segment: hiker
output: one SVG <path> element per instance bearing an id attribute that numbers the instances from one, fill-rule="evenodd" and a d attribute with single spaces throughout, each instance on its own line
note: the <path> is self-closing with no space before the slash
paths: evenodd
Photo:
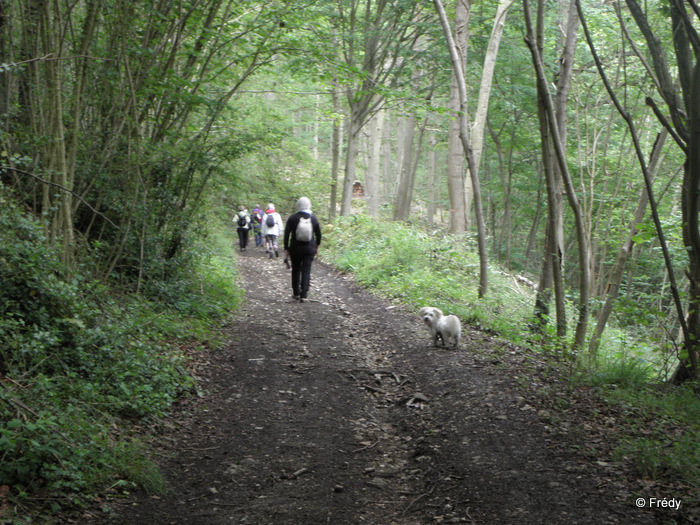
<path id="1" fill-rule="evenodd" d="M 279 213 L 276 212 L 274 204 L 269 203 L 262 218 L 262 231 L 265 241 L 267 253 L 269 254 L 269 258 L 279 257 L 278 246 L 278 237 L 282 231 L 283 227 L 282 219 Z"/>
<path id="2" fill-rule="evenodd" d="M 243 206 L 239 206 L 239 210 L 235 217 L 234 216 L 234 221 L 237 225 L 237 232 L 239 239 L 239 246 L 241 251 L 245 251 L 247 244 L 250 225 L 250 216 L 248 210 Z"/>
<path id="3" fill-rule="evenodd" d="M 320 245 L 322 236 L 319 221 L 312 213 L 310 200 L 306 197 L 301 197 L 296 204 L 296 212 L 287 219 L 284 232 L 284 249 L 291 262 L 293 298 L 301 303 L 306 302 L 310 285 L 311 265 Z"/>
<path id="4" fill-rule="evenodd" d="M 262 225 L 262 211 L 259 206 L 260 205 L 255 205 L 254 209 L 251 215 L 251 222 L 252 230 L 254 234 L 255 242 L 255 246 L 258 247 L 263 244 Z"/>

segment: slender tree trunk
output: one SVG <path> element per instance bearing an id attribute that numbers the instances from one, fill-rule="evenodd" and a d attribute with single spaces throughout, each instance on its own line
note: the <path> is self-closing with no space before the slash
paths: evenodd
<path id="1" fill-rule="evenodd" d="M 524 7 L 527 30 L 526 42 L 531 52 L 536 73 L 539 89 L 542 94 L 549 123 L 549 127 L 558 165 L 562 175 L 568 201 L 575 218 L 576 234 L 579 252 L 579 313 L 573 345 L 574 352 L 580 351 L 584 346 L 589 314 L 589 299 L 591 282 L 590 275 L 591 267 L 590 262 L 591 256 L 588 235 L 585 229 L 581 207 L 570 177 L 553 104 L 544 71 L 540 49 L 535 41 L 530 12 L 529 0 L 524 0 Z"/>
<path id="2" fill-rule="evenodd" d="M 465 191 L 464 162 L 465 156 L 459 136 L 460 132 L 460 118 L 461 104 L 459 84 L 460 80 L 453 68 L 449 107 L 452 118 L 449 123 L 448 140 L 447 185 L 450 205 L 449 224 L 449 232 L 454 233 L 461 233 L 466 230 L 467 220 L 466 198 Z M 469 0 L 456 0 L 455 31 L 455 42 L 460 62 L 465 66 L 468 42 L 468 27 L 470 12 L 470 5 Z"/>
<path id="3" fill-rule="evenodd" d="M 559 339 L 563 342 L 567 329 L 563 275 L 565 255 L 563 208 L 563 199 L 562 174 L 559 165 L 555 160 L 555 152 L 552 146 L 552 141 L 557 139 L 550 129 L 554 121 L 563 134 L 559 146 L 565 149 L 566 117 L 566 109 L 573 66 L 573 52 L 576 40 L 576 17 L 572 21 L 573 4 L 569 4 L 567 30 L 559 63 L 561 68 L 558 74 L 556 107 L 552 116 L 547 110 L 548 85 L 538 83 L 538 112 L 543 155 L 543 164 L 547 185 L 548 219 L 545 236 L 544 253 L 534 313 L 536 322 L 534 326 L 540 328 L 548 322 L 550 301 L 553 287 L 556 316 L 556 332 Z M 537 53 L 540 57 L 543 53 L 545 4 L 540 0 L 538 4 L 537 17 L 537 33 L 531 45 L 536 47 Z"/>
<path id="4" fill-rule="evenodd" d="M 637 206 L 630 224 L 630 230 L 618 254 L 611 277 L 605 291 L 605 302 L 598 316 L 594 333 L 591 338 L 588 348 L 589 357 L 595 359 L 601 338 L 615 302 L 618 296 L 620 285 L 626 268 L 626 264 L 632 252 L 634 245 L 634 237 L 638 232 L 637 227 L 643 220 L 649 200 L 647 190 L 643 188 L 639 197 Z M 648 172 L 653 176 L 667 136 L 667 131 L 663 130 L 658 136 L 653 149 Z"/>
<path id="5" fill-rule="evenodd" d="M 536 204 L 536 209 L 534 218 L 530 227 L 527 239 L 526 258 L 528 262 L 533 258 L 532 254 L 535 249 L 535 242 L 540 223 L 542 216 L 543 201 L 542 194 L 542 190 L 545 185 L 543 183 L 543 175 L 541 166 L 537 162 L 536 170 L 538 177 Z M 525 271 L 532 271 L 530 265 L 526 263 Z"/>
<path id="6" fill-rule="evenodd" d="M 541 141 L 543 168 L 545 176 L 547 195 L 547 221 L 545 229 L 544 249 L 540 276 L 534 311 L 535 323 L 533 327 L 538 331 L 548 323 L 550 302 L 554 291 L 556 318 L 556 333 L 559 340 L 563 341 L 567 331 L 565 304 L 565 294 L 562 275 L 565 251 L 563 231 L 563 216 L 561 180 L 554 165 L 549 126 L 549 116 L 546 110 L 546 103 L 544 94 L 538 82 L 538 116 Z M 536 45 L 541 55 L 543 51 L 544 34 L 544 5 L 539 1 L 538 6 Z"/>
<path id="7" fill-rule="evenodd" d="M 403 132 L 401 138 L 403 155 L 402 156 L 401 166 L 395 201 L 394 216 L 394 220 L 406 220 L 410 214 L 410 208 L 412 197 L 411 189 L 412 185 L 414 148 L 416 116 L 414 111 L 410 115 L 404 118 Z"/>
<path id="8" fill-rule="evenodd" d="M 313 157 L 314 161 L 318 161 L 319 157 L 319 145 L 320 139 L 319 134 L 321 111 L 320 112 L 321 104 L 321 95 L 317 94 L 315 98 L 315 109 L 313 127 Z"/>
<path id="9" fill-rule="evenodd" d="M 365 190 L 368 215 L 372 217 L 379 217 L 379 175 L 381 159 L 382 143 L 382 133 L 384 125 L 384 117 L 385 113 L 384 109 L 380 109 L 376 114 L 372 122 L 371 121 L 369 144 L 369 160 L 365 177 Z"/>
<path id="10" fill-rule="evenodd" d="M 71 127 L 69 131 L 68 152 L 68 164 L 70 171 L 69 177 L 72 185 L 74 180 L 76 159 L 80 134 L 80 127 L 82 120 L 82 114 L 84 106 L 84 92 L 87 81 L 87 77 L 90 46 L 92 42 L 93 36 L 97 28 L 97 16 L 101 2 L 98 0 L 89 0 L 87 3 L 87 11 L 80 36 L 81 40 L 79 52 L 80 56 L 75 59 L 78 65 L 75 78 L 72 102 L 73 106 L 72 110 Z"/>
<path id="11" fill-rule="evenodd" d="M 436 212 L 436 205 L 438 196 L 436 190 L 436 182 L 438 179 L 437 173 L 438 159 L 439 154 L 436 147 L 437 143 L 436 133 L 430 132 L 429 139 L 429 155 L 427 179 L 427 195 L 426 212 L 428 224 L 431 228 L 434 224 L 434 220 Z"/>
<path id="12" fill-rule="evenodd" d="M 356 161 L 358 146 L 359 134 L 362 128 L 361 117 L 356 113 L 351 111 L 350 119 L 347 128 L 345 167 L 345 172 L 343 186 L 340 216 L 347 216 L 351 214 L 352 210 L 353 188 L 356 178 Z"/>
<path id="13" fill-rule="evenodd" d="M 471 175 L 474 192 L 475 215 L 477 223 L 477 237 L 480 265 L 480 281 L 478 294 L 480 298 L 486 296 L 488 285 L 488 259 L 486 243 L 486 230 L 481 199 L 481 191 L 479 178 L 478 167 L 473 157 L 467 123 L 467 112 L 466 81 L 462 62 L 454 42 L 447 18 L 444 9 L 440 0 L 434 0 L 443 28 L 451 58 L 453 67 L 459 81 L 458 83 L 460 100 L 460 137 Z"/>
<path id="14" fill-rule="evenodd" d="M 692 379 L 697 380 L 700 376 L 699 364 L 700 334 L 700 204 L 699 200 L 700 190 L 700 103 L 700 51 L 697 46 L 699 37 L 693 26 L 692 16 L 688 16 L 679 1 L 672 6 L 672 17 L 674 21 L 674 37 L 678 58 L 681 82 L 684 87 L 685 106 L 688 114 L 687 125 L 687 158 L 684 168 L 682 208 L 683 222 L 683 239 L 689 259 L 688 269 L 689 291 L 688 320 L 688 329 L 690 336 L 686 340 L 687 359 L 683 360 L 674 375 L 674 379 Z M 694 59 L 690 58 L 689 41 L 693 41 Z M 682 30 L 692 34 L 678 35 Z M 694 15 L 698 15 L 696 5 Z"/>
<path id="15" fill-rule="evenodd" d="M 410 214 L 410 206 L 413 200 L 417 170 L 425 133 L 429 120 L 426 116 L 422 121 L 415 149 L 415 152 L 412 164 L 412 172 L 410 177 L 409 192 L 410 197 L 409 202 L 409 216 Z"/>
<path id="16" fill-rule="evenodd" d="M 391 126 L 392 120 L 388 117 L 390 114 L 389 110 L 385 109 L 386 114 L 384 118 L 384 125 L 382 131 L 382 161 L 381 166 L 383 194 L 383 202 L 386 203 L 392 194 L 393 188 L 393 182 L 392 178 L 393 168 L 391 137 Z"/>
<path id="17" fill-rule="evenodd" d="M 61 260 L 67 271 L 71 272 L 74 256 L 74 239 L 72 205 L 72 179 L 69 175 L 65 135 L 63 90 L 64 86 L 62 58 L 63 54 L 62 31 L 63 24 L 60 9 L 52 10 L 53 4 L 47 3 L 44 7 L 43 17 L 45 34 L 42 39 L 55 60 L 44 61 L 44 66 L 48 99 L 47 116 L 49 142 L 46 153 L 46 164 L 50 171 L 50 180 L 64 188 L 57 197 L 53 197 L 54 189 L 49 190 L 51 195 L 45 195 L 44 201 L 55 207 L 51 221 L 51 238 L 56 242 L 60 242 L 62 249 Z"/>
<path id="18" fill-rule="evenodd" d="M 494 20 L 491 34 L 487 48 L 483 66 L 478 101 L 471 133 L 472 150 L 475 164 L 479 167 L 482 155 L 488 110 L 496 61 L 505 24 L 508 9 L 512 6 L 514 0 L 500 0 Z"/>
<path id="19" fill-rule="evenodd" d="M 510 268 L 511 262 L 511 243 L 512 229 L 511 206 L 512 174 L 512 169 L 509 162 L 507 168 L 504 159 L 503 147 L 499 135 L 492 128 L 487 119 L 488 128 L 492 141 L 496 148 L 501 186 L 503 193 L 503 211 L 501 223 L 500 234 L 496 235 L 496 226 L 494 223 L 493 234 L 493 238 L 498 240 L 498 244 L 496 252 L 500 254 L 505 244 L 505 258 L 502 257 L 507 267 Z"/>
<path id="20" fill-rule="evenodd" d="M 334 85 L 332 97 L 335 117 L 333 123 L 331 142 L 331 172 L 330 197 L 329 220 L 332 223 L 335 219 L 337 211 L 337 192 L 339 173 L 340 158 L 341 138 L 341 122 L 339 121 L 340 109 L 340 97 L 338 93 L 337 81 Z"/>

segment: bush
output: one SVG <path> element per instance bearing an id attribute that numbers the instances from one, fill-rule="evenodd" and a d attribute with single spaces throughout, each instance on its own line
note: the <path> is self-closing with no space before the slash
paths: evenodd
<path id="1" fill-rule="evenodd" d="M 238 304 L 241 296 L 235 286 L 233 259 L 221 239 L 213 243 L 222 251 L 200 248 L 187 267 L 173 267 L 172 281 L 160 280 L 161 292 L 152 297 L 118 294 L 108 284 L 93 282 L 82 276 L 66 278 L 67 273 L 44 238 L 42 225 L 0 196 L 0 326 L 0 485 L 8 485 L 15 500 L 52 502 L 53 509 L 81 503 L 103 485 L 140 486 L 157 493 L 164 483 L 154 463 L 148 457 L 147 448 L 127 430 L 134 419 L 147 423 L 166 415 L 174 400 L 191 390 L 193 381 L 188 373 L 186 356 L 179 351 L 194 335 L 210 340 L 209 332 Z"/>
<path id="2" fill-rule="evenodd" d="M 44 411 L 9 420 L 0 426 L 0 449 L 4 458 L 0 465 L 0 483 L 10 486 L 18 497 L 26 497 L 39 494 L 55 499 L 53 506 L 54 511 L 80 503 L 85 493 L 97 485 L 112 484 L 119 481 L 129 486 L 141 486 L 152 492 L 162 491 L 163 480 L 155 465 L 147 455 L 143 445 L 129 439 L 117 439 L 106 422 L 90 418 L 78 407 L 69 405 L 58 415 L 49 411 Z"/>

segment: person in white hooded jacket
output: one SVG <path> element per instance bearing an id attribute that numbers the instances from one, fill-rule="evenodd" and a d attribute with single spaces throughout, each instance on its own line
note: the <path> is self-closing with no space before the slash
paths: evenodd
<path id="1" fill-rule="evenodd" d="M 262 218 L 262 233 L 265 240 L 266 250 L 270 258 L 279 257 L 278 238 L 284 227 L 284 225 L 280 214 L 276 212 L 275 207 L 273 203 L 269 203 Z"/>
<path id="2" fill-rule="evenodd" d="M 296 203 L 296 212 L 287 219 L 284 232 L 284 248 L 291 262 L 291 281 L 294 299 L 300 302 L 307 302 L 310 285 L 312 264 L 322 240 L 322 235 L 319 221 L 312 212 L 310 199 L 302 196 Z M 299 226 L 305 220 L 306 232 Z M 303 232 L 305 239 L 299 238 Z"/>

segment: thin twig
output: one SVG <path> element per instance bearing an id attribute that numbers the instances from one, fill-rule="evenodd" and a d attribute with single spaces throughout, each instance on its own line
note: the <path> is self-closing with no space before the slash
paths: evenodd
<path id="1" fill-rule="evenodd" d="M 374 447 L 379 443 L 379 440 L 378 440 L 371 444 L 355 450 L 353 450 L 353 453 L 355 453 L 373 448 Z"/>
<path id="2" fill-rule="evenodd" d="M 0 166 L 0 170 L 10 170 L 21 174 L 30 176 L 44 184 L 51 185 L 69 193 L 80 200 L 84 204 L 94 213 L 101 217 L 117 229 L 117 225 L 106 216 L 94 208 L 78 194 L 71 190 L 57 183 L 50 181 L 48 181 L 30 172 L 9 166 Z"/>
<path id="3" fill-rule="evenodd" d="M 431 494 L 434 490 L 434 487 L 431 491 L 421 494 L 410 502 L 407 507 L 403 510 L 402 515 L 404 515 L 410 510 L 413 505 L 421 499 Z"/>

